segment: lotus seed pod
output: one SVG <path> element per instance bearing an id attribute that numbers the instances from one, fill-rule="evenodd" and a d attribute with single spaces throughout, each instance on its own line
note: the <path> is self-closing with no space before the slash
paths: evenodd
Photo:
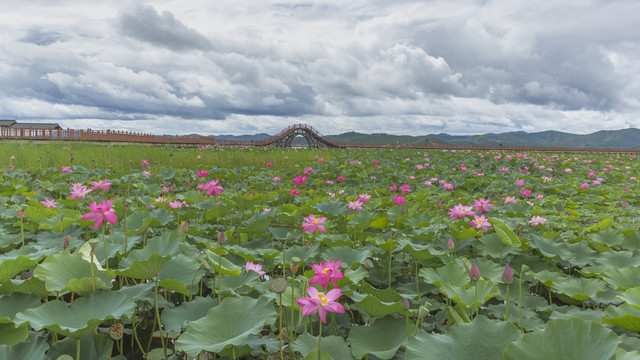
<path id="1" fill-rule="evenodd" d="M 270 286 L 270 290 L 275 293 L 279 294 L 283 293 L 286 289 L 288 285 L 288 283 L 286 279 L 282 278 L 275 278 L 271 280 Z"/>

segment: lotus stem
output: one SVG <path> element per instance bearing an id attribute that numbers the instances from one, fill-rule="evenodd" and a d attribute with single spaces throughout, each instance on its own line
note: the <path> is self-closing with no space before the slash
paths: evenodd
<path id="1" fill-rule="evenodd" d="M 506 302 L 505 315 L 505 319 L 508 323 L 509 319 L 509 288 L 510 288 L 509 284 L 507 284 L 506 289 Z"/>
<path id="2" fill-rule="evenodd" d="M 159 311 L 158 303 L 159 281 L 157 274 L 156 276 L 155 297 L 154 306 L 155 310 L 156 322 L 157 322 L 160 335 L 161 343 L 162 345 L 164 358 L 167 359 L 167 348 L 165 344 L 161 321 Z"/>
<path id="3" fill-rule="evenodd" d="M 279 293 L 279 342 L 280 356 L 281 360 L 284 360 L 283 348 L 282 341 L 282 327 L 283 323 L 282 306 L 282 293 Z"/>
<path id="4" fill-rule="evenodd" d="M 21 215 L 19 215 L 20 219 L 20 227 L 21 233 L 22 251 L 23 255 L 25 255 L 25 249 L 24 234 L 23 227 L 24 229 L 23 223 L 23 219 Z"/>
<path id="5" fill-rule="evenodd" d="M 105 267 L 108 271 L 109 268 L 108 259 L 107 245 L 106 243 L 105 232 L 105 225 L 103 225 L 102 228 L 102 235 L 103 243 L 105 254 Z"/>
<path id="6" fill-rule="evenodd" d="M 519 300 L 520 320 L 520 329 L 522 334 L 524 334 L 523 319 L 523 307 L 522 300 L 523 302 L 522 289 L 522 284 L 523 270 L 520 275 L 519 282 Z"/>
<path id="7" fill-rule="evenodd" d="M 77 338 L 76 341 L 76 360 L 80 360 L 81 359 L 80 354 L 81 356 L 81 347 L 80 338 Z"/>
<path id="8" fill-rule="evenodd" d="M 319 319 L 319 327 L 318 346 L 318 360 L 321 360 L 321 345 L 323 322 Z"/>

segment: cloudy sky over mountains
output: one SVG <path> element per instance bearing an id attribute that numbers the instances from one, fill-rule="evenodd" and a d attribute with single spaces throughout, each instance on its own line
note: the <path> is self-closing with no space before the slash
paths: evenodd
<path id="1" fill-rule="evenodd" d="M 166 134 L 232 134 L 275 133 L 293 123 L 308 123 L 326 135 L 352 131 L 420 135 L 432 133 L 471 134 L 492 132 L 556 130 L 577 133 L 640 127 L 640 0 L 547 0 L 535 1 L 377 0 L 249 1 L 227 0 L 88 1 L 7 0 L 0 3 L 0 118 L 22 121 L 55 122 L 71 128 L 118 129 Z"/>

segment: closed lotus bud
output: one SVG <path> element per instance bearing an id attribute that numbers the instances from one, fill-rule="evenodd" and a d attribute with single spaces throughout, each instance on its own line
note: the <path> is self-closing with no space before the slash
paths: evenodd
<path id="1" fill-rule="evenodd" d="M 226 241 L 226 236 L 224 232 L 220 232 L 219 236 L 218 237 L 218 243 L 222 244 L 223 243 Z"/>
<path id="2" fill-rule="evenodd" d="M 406 311 L 407 310 L 410 308 L 410 302 L 407 298 L 403 299 L 403 307 Z"/>
<path id="3" fill-rule="evenodd" d="M 187 233 L 189 230 L 189 225 L 187 221 L 186 220 L 183 224 L 182 229 L 184 233 Z"/>
<path id="4" fill-rule="evenodd" d="M 513 281 L 513 274 L 512 270 L 509 265 L 510 264 L 507 264 L 504 269 L 502 273 L 502 281 L 506 284 L 511 284 Z"/>
<path id="5" fill-rule="evenodd" d="M 455 246 L 455 244 L 453 240 L 451 239 L 453 238 L 449 238 L 448 242 L 447 243 L 447 247 L 449 250 L 453 250 Z"/>
<path id="6" fill-rule="evenodd" d="M 70 235 L 65 235 L 63 239 L 63 243 L 62 244 L 64 249 L 68 248 L 70 243 Z"/>
<path id="7" fill-rule="evenodd" d="M 480 271 L 479 269 L 475 263 L 472 263 L 471 267 L 469 271 L 469 275 L 472 281 L 477 281 L 479 280 L 481 276 Z"/>

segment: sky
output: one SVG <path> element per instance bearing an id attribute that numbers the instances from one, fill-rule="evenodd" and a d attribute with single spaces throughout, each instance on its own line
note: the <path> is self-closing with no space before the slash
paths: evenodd
<path id="1" fill-rule="evenodd" d="M 462 135 L 519 131 L 534 132 L 553 130 L 582 134 L 598 131 L 640 127 L 640 1 L 634 0 L 477 0 L 297 0 L 188 0 L 126 1 L 116 0 L 2 0 L 0 6 L 0 118 L 26 122 L 56 122 L 65 128 L 125 130 L 158 134 L 274 134 L 292 124 L 305 123 L 328 135 L 349 132 L 421 135 L 443 133 Z"/>

